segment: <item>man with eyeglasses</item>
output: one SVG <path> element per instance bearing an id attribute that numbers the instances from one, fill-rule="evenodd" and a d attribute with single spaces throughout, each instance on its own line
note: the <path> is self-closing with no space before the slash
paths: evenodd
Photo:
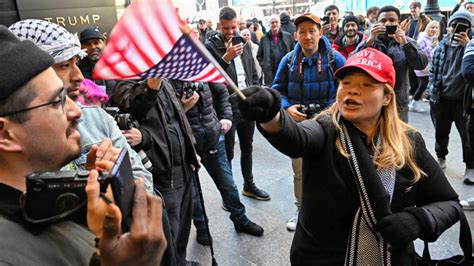
<path id="1" fill-rule="evenodd" d="M 65 164 L 81 154 L 80 137 L 78 126 L 82 114 L 81 110 L 67 95 L 62 82 L 51 67 L 54 62 L 53 58 L 30 42 L 18 40 L 7 28 L 0 26 L 0 57 L 4 59 L 0 63 L 0 192 L 0 234 L 3 238 L 0 242 L 0 263 L 8 265 L 88 265 L 128 265 L 132 262 L 142 265 L 159 265 L 166 243 L 161 222 L 161 200 L 155 196 L 146 193 L 143 181 L 139 179 L 136 184 L 132 226 L 128 234 L 120 234 L 121 214 L 117 206 L 113 204 L 107 205 L 99 199 L 98 173 L 94 169 L 89 175 L 86 191 L 88 198 L 88 210 L 87 214 L 89 230 L 78 224 L 64 219 L 35 226 L 22 215 L 22 208 L 19 203 L 19 199 L 26 190 L 25 176 L 32 172 L 57 171 Z M 94 168 L 110 170 L 112 158 L 94 163 Z M 112 148 L 105 151 L 115 154 L 116 150 Z"/>
<path id="2" fill-rule="evenodd" d="M 59 25 L 45 21 L 36 19 L 28 19 L 14 23 L 8 29 L 21 40 L 27 40 L 31 41 L 54 58 L 54 64 L 52 67 L 63 83 L 67 91 L 67 95 L 74 101 L 79 97 L 79 87 L 84 78 L 78 66 L 78 61 L 87 54 L 81 50 L 81 45 L 77 37 Z M 80 156 L 64 167 L 71 170 L 76 170 L 92 169 L 93 161 L 98 161 L 111 156 L 105 152 L 108 147 L 112 146 L 118 148 L 127 147 L 132 161 L 133 175 L 143 177 L 148 191 L 153 192 L 152 178 L 151 173 L 146 170 L 143 165 L 140 157 L 129 145 L 127 141 L 111 116 L 108 115 L 103 109 L 93 106 L 80 106 L 83 114 L 78 129 L 81 135 L 81 145 L 83 150 Z M 102 141 L 107 138 L 112 141 Z M 92 151 L 91 156 L 87 154 Z"/>

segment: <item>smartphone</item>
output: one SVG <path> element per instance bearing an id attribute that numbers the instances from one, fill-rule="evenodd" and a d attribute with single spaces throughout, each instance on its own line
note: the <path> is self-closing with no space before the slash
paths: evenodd
<path id="1" fill-rule="evenodd" d="M 323 24 L 325 24 L 329 23 L 330 19 L 329 16 L 325 16 L 322 18 Z"/>
<path id="2" fill-rule="evenodd" d="M 241 43 L 244 45 L 246 44 L 246 41 L 242 38 L 244 37 L 238 36 L 233 36 L 232 39 L 232 44 L 233 46 L 237 45 Z"/>
<path id="3" fill-rule="evenodd" d="M 467 24 L 461 23 L 457 23 L 456 28 L 455 27 L 454 33 L 468 32 L 466 31 L 471 27 Z"/>
<path id="4" fill-rule="evenodd" d="M 115 163 L 110 172 L 110 183 L 111 185 L 115 203 L 120 209 L 122 214 L 122 232 L 129 232 L 132 221 L 132 214 L 133 202 L 135 190 L 135 184 L 130 159 L 127 148 L 122 148 Z"/>
<path id="5" fill-rule="evenodd" d="M 397 29 L 397 25 L 387 25 L 386 27 L 386 31 L 385 33 L 386 35 L 390 35 L 395 34 L 395 33 Z"/>

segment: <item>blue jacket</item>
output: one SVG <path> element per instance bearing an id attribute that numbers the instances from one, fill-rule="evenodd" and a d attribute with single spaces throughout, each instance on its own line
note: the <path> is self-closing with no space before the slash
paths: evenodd
<path id="1" fill-rule="evenodd" d="M 282 107 L 285 109 L 295 104 L 305 104 L 314 103 L 323 105 L 325 108 L 331 105 L 335 100 L 337 89 L 337 85 L 334 79 L 333 72 L 344 65 L 346 59 L 338 52 L 333 50 L 335 70 L 330 68 L 328 62 L 328 52 L 331 48 L 331 44 L 325 36 L 322 36 L 319 42 L 319 49 L 311 58 L 307 58 L 303 55 L 301 46 L 297 43 L 294 50 L 284 56 L 279 65 L 272 87 L 280 92 L 282 96 Z M 318 72 L 317 66 L 320 55 L 322 59 L 322 71 Z M 302 67 L 301 76 L 299 69 L 300 59 Z"/>

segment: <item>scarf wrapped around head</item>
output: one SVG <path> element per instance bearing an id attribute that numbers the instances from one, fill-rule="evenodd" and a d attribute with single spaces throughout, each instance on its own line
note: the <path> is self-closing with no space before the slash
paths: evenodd
<path id="1" fill-rule="evenodd" d="M 87 55 L 82 49 L 77 35 L 71 33 L 59 25 L 42 20 L 36 19 L 27 19 L 14 23 L 8 29 L 21 40 L 28 40 L 33 42 L 41 49 L 51 55 L 54 59 L 55 63 L 65 62 L 75 56 L 79 56 L 81 59 Z"/>

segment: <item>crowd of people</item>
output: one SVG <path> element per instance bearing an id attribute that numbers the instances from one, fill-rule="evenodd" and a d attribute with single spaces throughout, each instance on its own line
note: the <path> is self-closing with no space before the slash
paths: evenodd
<path id="1" fill-rule="evenodd" d="M 463 161 L 466 165 L 463 183 L 474 186 L 474 132 L 472 91 L 474 82 L 474 2 L 461 0 L 455 7 L 445 26 L 421 12 L 420 2 L 410 3 L 410 15 L 404 20 L 395 6 L 370 7 L 365 15 L 342 14 L 336 5 L 327 6 L 322 17 L 309 13 L 293 16 L 287 11 L 271 16 L 267 26 L 257 19 L 242 20 L 231 7 L 221 8 L 216 29 L 210 20 L 200 19 L 196 26 L 190 25 L 191 37 L 204 46 L 247 98 L 239 99 L 223 84 L 152 78 L 140 80 L 95 80 L 92 73 L 108 41 L 97 28 L 88 28 L 76 35 L 56 24 L 36 19 L 23 20 L 6 27 L 0 26 L 0 53 L 4 58 L 0 65 L 0 189 L 5 196 L 0 199 L 0 231 L 6 240 L 0 244 L 0 261 L 14 265 L 33 264 L 112 265 L 136 263 L 143 265 L 193 265 L 185 256 L 193 221 L 197 240 L 202 245 L 212 244 L 200 195 L 198 172 L 203 165 L 222 196 L 222 208 L 228 212 L 236 232 L 258 237 L 264 236 L 264 228 L 250 220 L 241 201 L 232 166 L 237 135 L 240 148 L 240 166 L 243 179 L 241 194 L 255 200 L 268 201 L 272 196 L 254 182 L 253 138 L 256 128 L 276 148 L 291 159 L 296 210 L 285 227 L 295 232 L 290 259 L 293 265 L 338 265 L 342 264 L 383 265 L 416 265 L 413 242 L 417 238 L 431 242 L 459 220 L 458 208 L 474 209 L 474 198 L 460 200 L 445 176 L 450 131 L 453 121 L 461 137 Z M 18 199 L 26 191 L 25 178 L 30 172 L 90 170 L 87 182 L 87 219 L 64 217 L 55 222 L 32 223 Z M 128 150 L 136 183 L 130 232 L 121 232 L 122 214 L 118 207 L 103 198 L 114 197 L 100 188 L 97 171 L 110 171 L 121 149 Z M 427 152 L 422 135 L 408 124 L 408 112 L 425 112 L 423 100 L 429 101 L 429 110 L 435 131 L 435 159 Z M 348 202 L 345 206 L 336 206 L 330 202 Z"/>

